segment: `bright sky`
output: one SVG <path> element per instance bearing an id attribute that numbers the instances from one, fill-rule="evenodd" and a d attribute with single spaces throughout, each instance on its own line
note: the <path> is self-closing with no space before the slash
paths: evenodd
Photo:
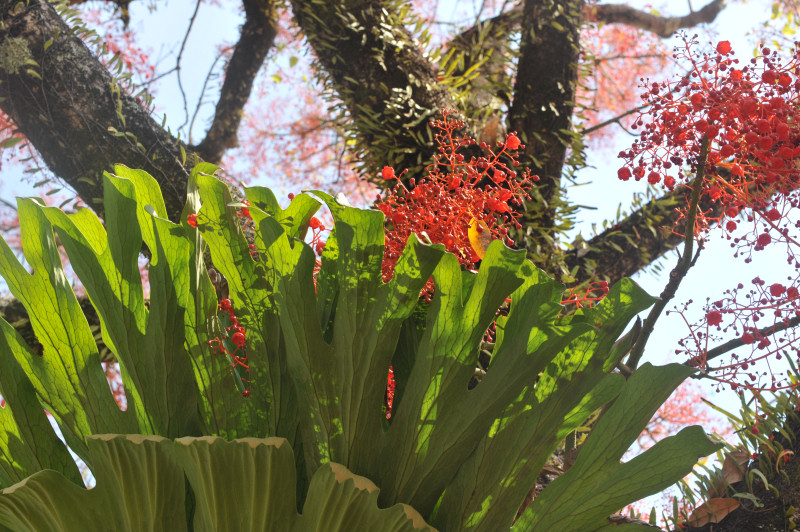
<path id="1" fill-rule="evenodd" d="M 757 275 L 776 282 L 786 275 L 776 264 L 786 264 L 783 255 L 761 252 L 749 266 L 733 260 L 727 243 L 714 236 L 708 244 L 697 265 L 689 274 L 674 300 L 677 305 L 693 298 L 697 302 L 688 316 L 693 321 L 702 316 L 701 305 L 706 297 L 717 298 L 728 288 L 741 281 L 746 284 Z M 221 6 L 202 1 L 185 49 L 181 76 L 189 107 L 189 120 L 197 102 L 202 98 L 201 90 L 205 78 L 222 43 L 234 44 L 243 19 L 238 8 L 228 1 Z M 589 168 L 580 173 L 580 178 L 589 184 L 569 190 L 569 196 L 574 202 L 597 208 L 582 211 L 578 218 L 578 229 L 587 239 L 592 233 L 592 224 L 614 216 L 621 198 L 629 198 L 633 192 L 645 190 L 640 183 L 622 182 L 615 177 L 618 164 L 615 153 L 631 144 L 632 137 L 621 131 L 615 138 L 616 146 L 606 152 L 589 152 Z M 132 2 L 130 6 L 132 30 L 140 35 L 140 42 L 150 46 L 151 59 L 157 67 L 157 73 L 172 69 L 195 3 L 185 0 L 173 0 L 164 3 Z M 766 21 L 769 15 L 769 0 L 751 0 L 746 3 L 734 3 L 726 8 L 712 27 L 718 28 L 722 39 L 730 40 L 740 57 L 746 57 L 753 48 L 755 40 L 747 35 L 755 21 Z M 678 339 L 686 335 L 687 329 L 681 317 L 675 314 L 662 317 L 651 339 L 644 360 L 659 363 L 676 361 L 673 353 Z M 186 119 L 177 79 L 173 73 L 158 83 L 155 98 L 158 121 L 166 113 L 166 124 L 174 131 L 178 130 Z M 0 196 L 9 201 L 16 195 L 32 195 L 40 193 L 27 186 L 20 186 L 21 167 L 6 163 L 0 172 Z M 665 283 L 665 276 L 677 261 L 673 253 L 661 261 L 664 269 L 660 275 L 645 271 L 634 279 L 653 295 L 660 293 Z M 213 113 L 216 93 L 211 89 L 192 132 L 191 141 L 197 142 L 203 135 Z M 712 400 L 733 411 L 738 410 L 738 398 L 729 392 L 716 397 L 710 392 Z M 660 11 L 664 14 L 682 15 L 688 10 L 687 2 L 671 1 Z M 440 2 L 440 11 L 445 17 L 452 15 L 451 0 Z M 265 182 L 251 182 L 257 184 L 281 188 L 280 184 Z M 706 1 L 694 0 L 694 7 L 700 8 Z M 638 7 L 644 7 L 648 2 L 631 2 Z"/>
<path id="2" fill-rule="evenodd" d="M 238 9 L 202 1 L 185 47 L 181 80 L 187 98 L 189 120 L 197 102 L 201 100 L 203 82 L 221 46 L 235 43 L 243 17 Z M 583 210 L 578 217 L 578 230 L 587 238 L 591 236 L 593 224 L 614 216 L 621 198 L 629 198 L 634 191 L 643 191 L 642 183 L 622 182 L 616 179 L 617 160 L 616 153 L 630 144 L 633 138 L 619 129 L 614 148 L 603 152 L 589 152 L 589 167 L 580 174 L 580 178 L 589 184 L 569 190 L 569 196 L 575 203 L 591 206 L 597 210 Z M 152 6 L 145 2 L 131 2 L 131 28 L 150 49 L 151 60 L 156 64 L 158 73 L 172 68 L 188 26 L 194 2 L 172 0 Z M 751 265 L 732 261 L 727 244 L 714 238 L 703 253 L 696 268 L 691 271 L 675 298 L 675 304 L 692 299 L 700 303 L 706 296 L 716 298 L 726 289 L 740 281 L 745 282 L 772 269 L 776 259 L 762 252 Z M 767 20 L 769 16 L 769 0 L 751 0 L 746 3 L 735 2 L 725 8 L 711 28 L 718 28 L 723 38 L 731 41 L 740 56 L 746 56 L 753 48 L 755 40 L 747 35 L 755 21 Z M 688 331 L 679 315 L 662 316 L 647 350 L 646 360 L 662 363 L 672 360 L 676 341 Z M 187 119 L 176 76 L 172 73 L 159 81 L 156 87 L 156 111 L 159 116 L 166 113 L 166 123 L 174 131 L 180 129 Z M 675 256 L 671 255 L 660 263 L 665 267 L 661 275 L 646 271 L 634 278 L 651 294 L 657 295 L 664 286 L 664 276 L 676 262 Z M 216 97 L 212 84 L 199 118 L 195 121 L 191 139 L 196 142 L 201 138 L 211 118 Z M 681 15 L 688 11 L 688 3 L 671 1 L 659 10 L 662 14 Z M 5 183 L 18 183 L 19 168 L 7 165 L 0 174 Z M 453 18 L 453 7 L 449 1 L 439 2 L 439 13 L 445 18 Z M 30 190 L 4 188 L 1 195 L 8 200 L 14 195 L 32 194 Z M 700 305 L 695 305 L 695 312 L 688 315 L 695 320 L 700 314 Z M 645 7 L 653 2 L 633 1 L 635 7 Z M 277 183 L 257 182 L 262 185 L 281 187 Z M 694 0 L 695 7 L 699 9 L 705 2 Z M 270 62 L 265 69 L 269 74 Z"/>
<path id="3" fill-rule="evenodd" d="M 221 43 L 232 44 L 237 37 L 239 26 L 243 20 L 238 8 L 231 8 L 231 2 L 218 6 L 204 1 L 200 6 L 192 32 L 186 45 L 181 76 L 189 104 L 189 116 L 200 98 L 203 82 Z M 688 276 L 674 301 L 679 304 L 693 298 L 699 304 L 707 297 L 716 298 L 726 289 L 739 282 L 747 283 L 755 276 L 778 280 L 786 275 L 776 271 L 774 277 L 770 275 L 776 263 L 785 263 L 782 254 L 778 259 L 762 252 L 750 266 L 733 260 L 725 242 L 711 239 L 697 266 Z M 579 217 L 579 230 L 588 238 L 591 234 L 591 224 L 613 216 L 621 198 L 629 198 L 639 184 L 619 182 L 616 177 L 617 162 L 615 155 L 621 149 L 630 145 L 632 138 L 623 132 L 616 136 L 617 147 L 607 152 L 589 154 L 590 167 L 579 175 L 588 185 L 570 190 L 569 197 L 579 204 L 594 206 L 597 210 L 584 210 Z M 130 6 L 132 30 L 141 34 L 140 41 L 151 47 L 151 57 L 161 73 L 173 67 L 194 6 L 193 2 L 172 0 L 151 6 L 146 2 L 132 2 Z M 769 19 L 768 0 L 751 0 L 745 4 L 734 3 L 726 8 L 714 24 L 724 39 L 730 40 L 740 57 L 747 56 L 753 48 L 754 42 L 746 33 L 752 29 L 753 22 Z M 679 315 L 663 316 L 647 348 L 646 359 L 658 363 L 674 361 L 672 354 L 678 340 L 687 333 L 686 327 Z M 186 119 L 175 75 L 169 75 L 157 85 L 155 99 L 158 114 L 166 113 L 168 127 L 177 130 Z M 11 188 L 10 183 L 18 184 L 21 171 L 18 166 L 5 165 L 0 173 L 0 180 L 7 185 L 1 189 L 3 199 L 10 199 L 15 195 L 31 195 L 31 189 Z M 195 124 L 192 140 L 196 142 L 201 138 L 213 112 L 215 93 L 211 91 L 200 118 Z M 657 295 L 665 284 L 664 276 L 646 272 L 634 278 L 651 294 Z M 663 14 L 686 14 L 688 3 L 671 1 L 661 10 Z M 672 254 L 662 262 L 667 274 L 676 261 Z M 719 399 L 735 410 L 738 401 L 729 396 Z M 700 304 L 689 318 L 696 319 L 700 314 Z M 441 12 L 446 14 L 448 2 L 441 2 Z M 694 0 L 694 7 L 699 8 L 706 2 Z M 632 2 L 640 7 L 646 2 Z M 253 183 L 268 186 L 275 183 Z"/>

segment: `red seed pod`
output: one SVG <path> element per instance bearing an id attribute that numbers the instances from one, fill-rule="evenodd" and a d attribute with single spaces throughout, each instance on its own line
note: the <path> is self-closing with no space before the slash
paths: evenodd
<path id="1" fill-rule="evenodd" d="M 240 330 L 235 332 L 232 336 L 232 342 L 240 348 L 244 348 L 246 341 L 246 336 L 244 330 Z"/>

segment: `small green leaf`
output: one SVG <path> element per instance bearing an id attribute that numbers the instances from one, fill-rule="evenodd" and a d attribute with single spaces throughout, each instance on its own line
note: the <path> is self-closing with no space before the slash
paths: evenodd
<path id="1" fill-rule="evenodd" d="M 0 142 L 0 148 L 4 149 L 11 148 L 26 139 L 22 136 L 12 136 Z"/>

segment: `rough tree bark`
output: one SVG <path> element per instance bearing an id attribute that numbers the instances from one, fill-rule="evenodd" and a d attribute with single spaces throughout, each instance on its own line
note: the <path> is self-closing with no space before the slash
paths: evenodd
<path id="1" fill-rule="evenodd" d="M 345 0 L 337 2 L 318 2 L 307 0 L 292 0 L 295 18 L 313 50 L 329 86 L 344 103 L 348 111 L 348 118 L 357 134 L 356 147 L 361 168 L 375 179 L 378 170 L 385 165 L 408 170 L 413 175 L 432 159 L 434 152 L 433 136 L 428 123 L 444 108 L 455 108 L 452 99 L 438 81 L 436 69 L 422 52 L 407 29 L 395 3 L 376 0 Z"/>
<path id="2" fill-rule="evenodd" d="M 150 172 L 161 185 L 168 212 L 160 215 L 178 216 L 185 202 L 187 171 L 183 164 L 179 142 L 153 120 L 147 109 L 117 85 L 108 72 L 46 0 L 31 0 L 27 3 L 10 0 L 1 0 L 0 5 L 0 66 L 0 94 L 3 109 L 37 150 L 51 171 L 72 187 L 86 204 L 103 216 L 102 172 L 110 170 L 116 162 Z"/>
<path id="3" fill-rule="evenodd" d="M 522 40 L 513 100 L 508 117 L 509 131 L 518 131 L 526 145 L 521 162 L 540 178 L 533 200 L 529 205 L 524 217 L 524 225 L 536 229 L 527 233 L 525 242 L 530 252 L 541 265 L 547 266 L 545 257 L 552 256 L 555 245 L 554 227 L 557 222 L 557 207 L 562 189 L 561 178 L 568 146 L 575 97 L 580 47 L 579 41 L 583 7 L 583 0 L 558 1 L 554 0 L 526 0 L 523 7 L 522 28 Z"/>
<path id="4" fill-rule="evenodd" d="M 475 44 L 498 51 L 509 71 L 519 72 L 510 100 L 498 103 L 488 86 L 476 82 L 476 94 L 490 99 L 493 112 L 508 104 L 507 129 L 516 130 L 527 140 L 526 161 L 544 180 L 526 218 L 532 234 L 527 240 L 533 258 L 543 265 L 544 257 L 559 255 L 560 268 L 614 281 L 633 274 L 661 256 L 679 241 L 674 235 L 652 231 L 653 226 L 671 227 L 678 218 L 669 197 L 661 198 L 568 254 L 556 253 L 557 212 L 576 76 L 579 31 L 584 15 L 609 23 L 620 22 L 662 35 L 715 18 L 727 1 L 713 0 L 700 10 L 681 17 L 660 17 L 621 5 L 603 3 L 585 11 L 582 1 L 526 0 L 454 37 L 453 45 Z M 170 218 L 175 219 L 183 206 L 187 172 L 181 161 L 181 148 L 175 138 L 152 119 L 146 109 L 122 90 L 112 90 L 113 78 L 45 0 L 30 0 L 27 4 L 0 0 L 0 106 L 25 134 L 54 173 L 75 189 L 87 204 L 102 214 L 102 173 L 118 162 L 147 170 L 162 184 Z M 406 28 L 400 3 L 385 0 L 342 0 L 334 2 L 292 1 L 293 13 L 314 52 L 331 89 L 344 103 L 365 176 L 373 178 L 384 164 L 413 170 L 430 162 L 434 152 L 428 121 L 454 102 L 439 80 L 439 74 Z M 275 37 L 275 6 L 273 0 L 243 0 L 246 21 L 228 67 L 214 119 L 205 139 L 195 147 L 185 147 L 189 164 L 196 159 L 218 161 L 226 149 L 237 144 L 237 130 L 256 75 Z M 508 44 L 496 41 L 513 35 L 521 30 L 520 55 L 500 54 Z M 488 65 L 497 83 L 506 83 L 497 64 Z"/>

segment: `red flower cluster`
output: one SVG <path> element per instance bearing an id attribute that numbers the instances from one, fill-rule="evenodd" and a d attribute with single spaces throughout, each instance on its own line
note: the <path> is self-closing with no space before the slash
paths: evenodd
<path id="1" fill-rule="evenodd" d="M 471 138 L 457 136 L 455 132 L 465 127 L 463 122 L 449 118 L 453 111 L 443 110 L 441 120 L 432 121 L 431 126 L 440 132 L 435 137 L 440 149 L 433 163 L 426 168 L 426 175 L 418 181 L 413 178 L 409 180 L 410 188 L 401 181 L 402 173 L 398 176 L 392 167 L 384 167 L 381 174 L 385 180 L 398 180 L 386 198 L 377 197 L 376 205 L 386 216 L 386 241 L 383 265 L 383 277 L 386 282 L 393 276 L 395 265 L 411 234 L 424 235 L 433 243 L 440 243 L 457 256 L 464 268 L 473 269 L 480 258 L 469 238 L 470 225 L 482 232 L 487 227 L 491 238 L 498 238 L 513 246 L 507 226 L 513 224 L 519 229 L 520 206 L 525 199 L 530 199 L 528 192 L 538 177 L 525 172 L 519 174 L 511 168 L 519 164 L 516 150 L 524 147 L 515 133 L 508 135 L 496 154 L 488 145 L 480 144 L 485 156 L 466 158 L 458 151 L 477 142 Z M 433 287 L 429 285 L 426 289 L 428 295 Z"/>
<path id="2" fill-rule="evenodd" d="M 519 164 L 516 150 L 524 148 L 517 134 L 508 135 L 496 154 L 486 143 L 480 146 L 485 156 L 466 159 L 458 150 L 476 143 L 472 138 L 457 136 L 456 131 L 464 128 L 464 122 L 449 118 L 452 111 L 442 110 L 442 120 L 431 121 L 431 126 L 440 132 L 435 136 L 440 149 L 433 163 L 426 168 L 426 175 L 418 181 L 410 179 L 410 189 L 400 180 L 405 172 L 398 175 L 392 167 L 384 166 L 380 176 L 386 181 L 398 181 L 386 198 L 377 197 L 376 205 L 384 214 L 386 239 L 383 264 L 383 278 L 385 282 L 392 278 L 396 264 L 411 234 L 421 235 L 432 243 L 442 243 L 448 251 L 454 253 L 465 268 L 473 269 L 483 256 L 483 246 L 494 238 L 499 238 L 512 245 L 507 226 L 513 223 L 519 229 L 519 209 L 514 208 L 530 197 L 528 192 L 538 178 L 526 172 L 519 174 L 511 168 Z M 384 405 L 386 418 L 391 419 L 396 384 L 391 366 L 388 373 Z M 429 281 L 421 295 L 429 300 L 433 290 L 433 282 Z"/>
<path id="3" fill-rule="evenodd" d="M 681 347 L 675 354 L 688 354 L 693 365 L 712 371 L 717 381 L 731 383 L 735 390 L 741 384 L 753 390 L 775 390 L 793 385 L 781 378 L 772 369 L 757 371 L 753 364 L 760 361 L 781 360 L 790 350 L 795 351 L 800 339 L 794 325 L 800 315 L 800 291 L 797 287 L 800 282 L 800 274 L 796 274 L 789 286 L 779 283 L 768 284 L 759 277 L 752 279 L 750 290 L 744 290 L 744 284 L 740 283 L 733 289 L 727 290 L 721 299 L 706 304 L 705 323 L 689 324 L 690 335 L 679 342 Z M 735 338 L 741 346 L 750 352 L 745 355 L 731 354 L 729 363 L 710 368 L 706 360 L 707 343 L 716 337 L 712 328 Z M 742 382 L 737 377 L 745 377 Z"/>
<path id="4" fill-rule="evenodd" d="M 684 47 L 675 54 L 690 61 L 692 72 L 677 83 L 652 83 L 642 97 L 648 109 L 633 126 L 643 130 L 640 138 L 618 155 L 627 162 L 617 173 L 621 180 L 646 178 L 650 184 L 662 183 L 671 191 L 677 183 L 690 181 L 700 165 L 701 145 L 704 138 L 709 141 L 703 195 L 724 207 L 720 216 L 700 216 L 698 230 L 707 230 L 709 221 L 717 222 L 732 230 L 738 226 L 734 220 L 745 209 L 753 209 L 773 230 L 782 216 L 772 195 L 791 193 L 796 189 L 800 174 L 793 161 L 800 156 L 800 81 L 796 78 L 800 63 L 800 50 L 796 50 L 788 61 L 781 62 L 775 52 L 763 47 L 761 57 L 752 59 L 749 65 L 737 69 L 740 60 L 733 58 L 730 43 L 724 41 L 717 44 L 716 53 L 695 58 L 692 48 L 697 42 L 685 38 Z M 756 231 L 751 242 L 764 247 L 772 241 L 760 231 Z M 721 224 L 727 218 L 732 224 Z"/>
<path id="5" fill-rule="evenodd" d="M 662 183 L 669 191 L 684 183 L 689 184 L 703 171 L 702 197 L 714 207 L 698 214 L 694 235 L 702 235 L 717 225 L 730 241 L 736 256 L 750 263 L 753 253 L 778 244 L 785 246 L 787 261 L 799 271 L 788 279 L 788 285 L 754 280 L 754 289 L 742 294 L 743 285 L 728 291 L 722 300 L 707 303 L 704 323 L 689 326 L 691 333 L 677 352 L 689 354 L 696 365 L 718 373 L 720 381 L 734 384 L 737 372 L 770 355 L 780 358 L 782 351 L 798 342 L 790 327 L 776 345 L 771 345 L 770 335 L 789 325 L 790 319 L 800 315 L 800 301 L 797 296 L 800 283 L 800 248 L 794 234 L 799 226 L 786 215 L 799 205 L 800 168 L 795 161 L 800 155 L 800 48 L 796 47 L 785 60 L 768 48 L 762 48 L 759 55 L 740 67 L 728 41 L 717 43 L 714 53 L 696 54 L 696 40 L 684 38 L 684 45 L 674 53 L 676 58 L 687 60 L 691 67 L 690 73 L 676 83 L 651 83 L 642 97 L 648 109 L 634 124 L 643 132 L 629 150 L 619 153 L 625 164 L 617 173 L 621 180 L 646 178 L 650 184 Z M 707 367 L 706 356 L 711 330 L 731 332 L 752 350 L 745 358 L 733 355 L 731 364 L 714 368 Z M 782 385 L 773 375 L 751 373 L 747 375 L 753 386 L 773 389 Z"/>
<path id="6" fill-rule="evenodd" d="M 237 213 L 237 216 L 246 220 L 248 220 L 252 221 L 252 217 L 249 211 L 249 203 L 248 201 L 244 201 L 244 206 L 241 207 Z"/>
<path id="7" fill-rule="evenodd" d="M 239 322 L 233 310 L 231 301 L 228 299 L 224 299 L 219 302 L 218 308 L 222 312 L 219 316 L 223 324 L 224 329 L 227 335 L 219 338 L 215 338 L 207 341 L 214 354 L 225 354 L 228 358 L 231 365 L 231 371 L 238 373 L 242 370 L 249 375 L 249 370 L 248 359 L 245 348 L 246 344 L 246 332 Z M 248 387 L 241 393 L 244 398 L 250 396 L 249 380 L 242 378 L 242 381 L 248 383 Z"/>
<path id="8" fill-rule="evenodd" d="M 309 222 L 309 227 L 311 230 L 311 239 L 309 244 L 318 256 L 321 256 L 326 243 L 326 241 L 322 239 L 322 233 L 329 229 L 316 217 L 312 217 Z"/>

